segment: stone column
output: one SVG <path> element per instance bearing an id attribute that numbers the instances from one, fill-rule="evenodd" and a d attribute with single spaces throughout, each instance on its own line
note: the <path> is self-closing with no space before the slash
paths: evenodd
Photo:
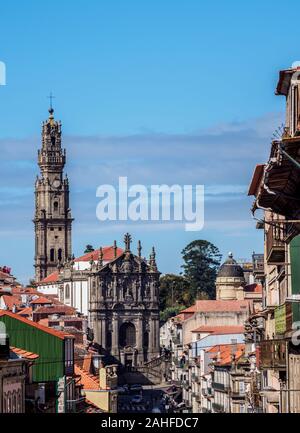
<path id="1" fill-rule="evenodd" d="M 119 357 L 119 337 L 118 320 L 117 313 L 113 313 L 112 320 L 112 346 L 111 351 L 112 355 L 117 357 L 118 359 Z"/>
<path id="2" fill-rule="evenodd" d="M 101 327 L 99 331 L 101 338 L 101 344 L 103 348 L 106 348 L 106 320 L 104 315 L 101 315 L 100 322 L 100 327 Z"/>
<path id="3" fill-rule="evenodd" d="M 91 313 L 91 328 L 93 329 L 94 335 L 94 341 L 99 344 L 101 344 L 101 322 L 98 317 L 96 312 L 92 312 L 94 313 Z"/>
<path id="4" fill-rule="evenodd" d="M 154 319 L 155 323 L 155 328 L 154 341 L 154 345 L 156 353 L 159 354 L 160 352 L 160 336 L 159 321 L 159 317 L 157 317 Z"/>
<path id="5" fill-rule="evenodd" d="M 143 317 L 141 313 L 140 313 L 137 318 L 137 329 L 136 342 L 136 346 L 138 351 L 137 356 L 137 364 L 140 365 L 143 363 Z"/>
<path id="6" fill-rule="evenodd" d="M 148 361 L 149 361 L 155 357 L 155 325 L 153 317 L 151 316 L 149 319 L 149 338 L 148 357 Z"/>

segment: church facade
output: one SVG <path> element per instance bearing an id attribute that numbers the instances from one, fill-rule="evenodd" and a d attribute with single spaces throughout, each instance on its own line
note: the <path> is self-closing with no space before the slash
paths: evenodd
<path id="1" fill-rule="evenodd" d="M 124 240 L 125 246 L 124 253 L 104 266 L 102 262 L 102 249 L 100 253 L 98 263 L 92 263 L 89 279 L 90 294 L 89 313 L 91 326 L 94 332 L 94 341 L 98 343 L 106 354 L 110 355 L 125 367 L 140 366 L 158 356 L 160 351 L 159 342 L 159 273 L 157 268 L 154 248 L 148 261 L 141 257 L 141 247 L 139 242 L 138 249 L 138 255 L 133 254 L 130 247 L 131 239 L 130 235 L 126 234 Z"/>
<path id="2" fill-rule="evenodd" d="M 40 175 L 37 177 L 35 185 L 35 213 L 34 217 L 35 237 L 35 280 L 39 282 L 57 269 L 57 265 L 63 262 L 70 257 L 72 252 L 71 239 L 72 222 L 71 211 L 69 207 L 69 184 L 68 179 L 63 173 L 66 160 L 66 151 L 62 149 L 61 142 L 61 123 L 54 119 L 54 110 L 50 106 L 49 113 L 49 117 L 42 125 L 42 146 L 38 153 L 38 164 L 40 168 Z"/>

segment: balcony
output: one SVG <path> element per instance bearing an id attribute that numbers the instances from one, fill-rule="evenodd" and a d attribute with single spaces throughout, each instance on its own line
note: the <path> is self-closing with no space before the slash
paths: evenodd
<path id="1" fill-rule="evenodd" d="M 286 341 L 282 339 L 276 340 L 265 340 L 260 343 L 260 368 L 272 368 L 276 369 L 285 370 L 286 368 Z"/>
<path id="2" fill-rule="evenodd" d="M 284 230 L 284 225 L 279 223 L 278 221 L 274 221 L 275 226 L 269 226 L 268 232 L 266 234 L 266 260 L 268 264 L 272 264 L 283 263 L 285 262 L 285 253 Z"/>

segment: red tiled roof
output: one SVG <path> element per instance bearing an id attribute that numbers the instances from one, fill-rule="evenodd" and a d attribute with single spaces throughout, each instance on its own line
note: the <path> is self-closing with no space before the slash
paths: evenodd
<path id="1" fill-rule="evenodd" d="M 89 261 L 92 260 L 96 261 L 99 259 L 99 255 L 100 249 L 96 249 L 95 251 L 87 253 L 80 257 L 75 259 L 75 262 L 85 261 Z M 104 246 L 106 247 L 102 247 L 103 256 L 103 260 L 104 262 L 111 261 L 115 259 L 114 252 L 114 247 L 112 246 Z M 123 254 L 123 250 L 121 248 L 117 248 L 117 257 L 118 257 Z"/>
<path id="2" fill-rule="evenodd" d="M 13 306 L 19 307 L 22 303 L 20 296 L 8 295 L 3 295 L 2 298 L 5 304 L 9 310 L 12 310 Z"/>
<path id="3" fill-rule="evenodd" d="M 25 308 L 21 310 L 16 314 L 18 314 L 22 316 L 31 316 L 32 312 L 32 308 L 30 307 L 25 307 Z"/>
<path id="4" fill-rule="evenodd" d="M 47 327 L 49 326 L 49 322 L 48 318 L 45 318 L 38 321 L 39 324 Z"/>
<path id="5" fill-rule="evenodd" d="M 93 251 L 85 254 L 79 257 L 74 260 L 76 262 L 88 262 L 92 260 L 96 261 L 99 259 L 99 255 L 100 249 L 97 249 Z M 106 247 L 102 247 L 103 257 L 103 262 L 107 262 L 111 261 L 115 259 L 114 252 L 114 247 L 112 246 L 104 246 Z M 59 278 L 59 274 L 58 271 L 56 271 L 51 274 L 50 274 L 39 282 L 40 283 L 53 283 L 57 282 Z M 121 248 L 117 248 L 117 257 L 118 257 L 123 254 L 124 251 Z"/>
<path id="6" fill-rule="evenodd" d="M 30 302 L 30 304 L 53 304 L 53 301 L 45 297 L 41 296 L 37 298 Z"/>
<path id="7" fill-rule="evenodd" d="M 74 370 L 76 375 L 81 376 L 81 384 L 83 385 L 83 389 L 90 390 L 99 390 L 100 388 L 100 384 L 99 380 L 97 376 L 93 375 L 82 369 L 77 365 L 75 363 L 74 368 Z"/>
<path id="8" fill-rule="evenodd" d="M 39 282 L 41 283 L 54 283 L 58 281 L 59 277 L 59 273 L 60 272 L 56 271 L 50 274 L 46 277 Z"/>
<path id="9" fill-rule="evenodd" d="M 180 312 L 180 314 L 188 313 L 203 312 L 235 312 L 244 311 L 250 308 L 250 304 L 248 300 L 241 300 L 243 301 L 235 300 L 231 301 L 223 300 L 197 300 L 194 305 Z"/>
<path id="10" fill-rule="evenodd" d="M 218 345 L 214 346 L 208 350 L 206 351 L 212 354 L 211 358 L 214 358 L 216 361 L 216 365 L 222 366 L 229 365 L 231 364 L 232 360 L 232 353 L 233 345 L 229 344 L 226 344 L 222 345 Z M 245 348 L 245 344 L 236 344 L 234 353 L 235 355 L 235 360 L 237 360 L 244 354 Z"/>
<path id="11" fill-rule="evenodd" d="M 261 284 L 253 283 L 254 284 L 249 284 L 245 286 L 244 290 L 245 292 L 258 293 L 262 293 L 262 286 Z"/>
<path id="12" fill-rule="evenodd" d="M 5 315 L 17 320 L 18 320 L 28 325 L 47 333 L 52 335 L 61 339 L 63 339 L 66 337 L 74 338 L 72 335 L 46 327 L 37 323 L 27 319 L 17 314 L 15 314 L 6 310 L 0 310 L 0 317 Z"/>
<path id="13" fill-rule="evenodd" d="M 33 360 L 39 358 L 39 355 L 32 352 L 27 351 L 22 349 L 10 346 L 10 350 L 16 354 L 19 357 L 26 359 Z"/>
<path id="14" fill-rule="evenodd" d="M 38 293 L 36 289 L 31 287 L 14 287 L 10 290 L 12 290 L 12 294 L 16 295 L 20 295 L 24 294 L 33 295 Z"/>
<path id="15" fill-rule="evenodd" d="M 210 333 L 219 335 L 230 334 L 234 334 L 241 333 L 241 335 L 244 331 L 244 327 L 242 326 L 201 326 L 191 331 L 192 332 L 197 333 Z"/>
<path id="16" fill-rule="evenodd" d="M 53 314 L 60 314 L 71 315 L 75 313 L 76 309 L 73 307 L 65 305 L 53 304 L 50 306 L 41 306 L 35 309 L 34 312 L 35 313 L 40 313 L 52 315 Z"/>

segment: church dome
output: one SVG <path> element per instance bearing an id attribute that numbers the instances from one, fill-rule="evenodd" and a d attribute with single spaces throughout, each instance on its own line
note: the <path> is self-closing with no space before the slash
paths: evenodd
<path id="1" fill-rule="evenodd" d="M 226 278 L 239 278 L 244 279 L 244 274 L 243 270 L 240 265 L 238 265 L 236 261 L 233 259 L 233 255 L 234 254 L 230 253 L 228 255 L 228 259 L 221 265 L 218 272 L 217 277 Z"/>

